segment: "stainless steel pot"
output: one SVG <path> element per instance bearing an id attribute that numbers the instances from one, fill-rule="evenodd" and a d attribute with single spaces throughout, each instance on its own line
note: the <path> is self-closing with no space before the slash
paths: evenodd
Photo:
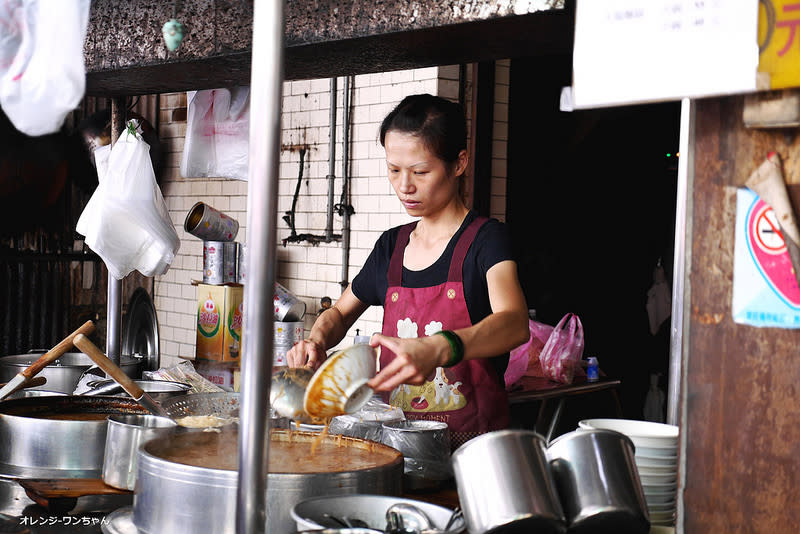
<path id="1" fill-rule="evenodd" d="M 558 437 L 548 446 L 547 453 L 562 505 L 565 512 L 571 533 L 613 532 L 621 534 L 646 534 L 650 527 L 646 502 L 635 462 L 633 442 L 626 435 L 610 430 L 577 430 Z"/>
<path id="2" fill-rule="evenodd" d="M 452 460 L 460 503 L 467 523 L 468 531 L 472 534 L 480 534 L 498 531 L 549 533 L 562 533 L 566 531 L 566 524 L 563 512 L 549 468 L 545 452 L 545 439 L 536 432 L 524 430 L 502 430 L 481 435 L 467 442 L 453 453 Z"/>
<path id="3" fill-rule="evenodd" d="M 153 399 L 161 403 L 168 399 L 184 395 L 191 389 L 190 385 L 185 383 L 172 381 L 154 380 L 134 380 L 134 383 L 138 386 Z M 95 396 L 100 395 L 129 396 L 117 382 L 111 379 L 105 379 L 91 382 L 87 384 L 91 389 L 81 395 Z"/>
<path id="4" fill-rule="evenodd" d="M 404 489 L 413 491 L 424 489 L 432 489 L 443 486 L 445 482 L 451 480 L 453 476 L 450 458 L 450 449 L 449 428 L 446 423 L 437 421 L 417 420 L 382 422 L 381 442 L 400 451 L 404 457 Z"/>
<path id="5" fill-rule="evenodd" d="M 102 470 L 103 481 L 110 486 L 123 489 L 133 490 L 135 486 L 139 447 L 147 441 L 166 434 L 178 424 L 171 419 L 152 415 L 111 415 L 108 419 L 108 428 L 106 436 L 104 458 Z"/>
<path id="6" fill-rule="evenodd" d="M 16 399 L 3 401 L 0 405 L 0 475 L 29 478 L 98 478 L 102 471 L 107 425 L 107 421 L 103 414 L 147 413 L 135 400 L 116 397 L 87 397 L 66 395 Z M 53 417 L 74 417 L 76 413 L 84 417 L 103 417 L 93 420 L 57 419 Z"/>
<path id="7" fill-rule="evenodd" d="M 235 468 L 225 469 L 198 466 L 205 465 L 217 455 L 224 455 L 224 462 L 236 462 L 237 432 L 217 433 L 179 433 L 149 441 L 140 448 L 136 488 L 134 496 L 134 522 L 140 534 L 182 534 L 186 532 L 214 532 L 218 534 L 235 533 L 238 472 Z M 267 483 L 267 534 L 283 534 L 296 531 L 296 525 L 290 514 L 292 507 L 299 502 L 312 497 L 332 494 L 343 495 L 359 493 L 391 495 L 400 495 L 403 466 L 402 455 L 397 451 L 379 443 L 341 436 L 328 436 L 321 438 L 315 432 L 272 431 L 271 442 L 290 440 L 307 445 L 317 439 L 328 446 L 338 444 L 343 448 L 342 463 L 347 463 L 348 448 L 358 448 L 379 455 L 382 462 L 376 467 L 346 470 L 346 464 L 337 472 L 290 473 L 269 472 Z"/>
<path id="8" fill-rule="evenodd" d="M 92 360 L 86 355 L 80 352 L 67 352 L 39 372 L 37 376 L 44 376 L 47 380 L 45 385 L 30 389 L 42 389 L 61 392 L 70 395 L 74 392 L 76 386 L 82 374 L 93 365 Z M 15 355 L 0 357 L 0 382 L 7 382 L 35 361 L 43 353 L 31 353 L 29 354 Z M 120 366 L 129 377 L 140 378 L 144 365 L 143 360 L 129 356 L 123 356 Z"/>

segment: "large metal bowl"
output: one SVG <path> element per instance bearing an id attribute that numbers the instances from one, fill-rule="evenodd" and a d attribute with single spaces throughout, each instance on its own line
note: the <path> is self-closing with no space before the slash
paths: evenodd
<path id="1" fill-rule="evenodd" d="M 134 380 L 135 384 L 142 388 L 143 391 L 156 401 L 161 402 L 180 396 L 186 395 L 191 388 L 189 384 L 180 382 L 159 380 Z M 130 397 L 118 383 L 110 379 L 100 380 L 86 384 L 93 389 L 82 394 L 87 396 L 108 395 Z"/>

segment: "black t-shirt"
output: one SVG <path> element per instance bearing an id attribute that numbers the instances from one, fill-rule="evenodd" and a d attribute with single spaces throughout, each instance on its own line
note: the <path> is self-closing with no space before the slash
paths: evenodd
<path id="1" fill-rule="evenodd" d="M 465 257 L 463 268 L 463 280 L 465 299 L 471 320 L 474 325 L 491 313 L 486 274 L 491 267 L 500 262 L 513 259 L 511 246 L 505 225 L 496 219 L 489 219 L 479 230 Z M 379 238 L 365 264 L 352 283 L 351 288 L 355 296 L 364 303 L 370 305 L 384 305 L 388 284 L 387 271 L 401 226 L 397 226 L 384 232 Z M 457 232 L 451 239 L 442 255 L 430 266 L 418 272 L 402 267 L 402 286 L 414 288 L 435 286 L 446 282 L 450 264 L 456 243 L 465 229 L 477 216 L 476 212 L 470 211 Z M 501 381 L 508 362 L 508 353 L 491 359 Z"/>

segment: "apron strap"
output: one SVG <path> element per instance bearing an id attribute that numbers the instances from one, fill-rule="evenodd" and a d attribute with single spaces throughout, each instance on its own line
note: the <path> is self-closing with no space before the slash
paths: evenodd
<path id="1" fill-rule="evenodd" d="M 404 251 L 410 240 L 410 234 L 416 226 L 418 221 L 414 221 L 401 227 L 399 231 L 395 247 L 392 254 L 387 275 L 388 287 L 397 287 L 401 285 L 402 275 L 402 266 L 404 255 Z"/>
<path id="2" fill-rule="evenodd" d="M 489 219 L 483 216 L 478 216 L 472 221 L 462 234 L 459 239 L 454 250 L 450 265 L 448 277 L 448 281 L 461 283 L 463 280 L 463 263 L 467 253 L 478 231 L 483 224 Z"/>

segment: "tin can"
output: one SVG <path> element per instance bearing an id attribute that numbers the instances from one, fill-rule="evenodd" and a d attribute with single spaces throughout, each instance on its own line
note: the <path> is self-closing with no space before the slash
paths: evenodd
<path id="1" fill-rule="evenodd" d="M 304 302 L 300 300 L 283 286 L 276 282 L 275 284 L 274 307 L 274 320 L 288 322 L 301 321 L 305 313 L 306 306 Z"/>
<path id="2" fill-rule="evenodd" d="M 292 346 L 297 342 L 303 339 L 304 333 L 304 321 L 283 322 L 279 321 L 274 321 L 274 345 L 287 345 Z"/>
<path id="3" fill-rule="evenodd" d="M 220 285 L 224 283 L 224 242 L 220 241 L 204 241 L 203 252 L 203 283 L 214 285 Z"/>
<path id="4" fill-rule="evenodd" d="M 293 345 L 279 344 L 275 343 L 273 347 L 273 367 L 284 367 L 288 365 L 286 358 L 286 353 L 291 349 Z"/>
<path id="5" fill-rule="evenodd" d="M 184 229 L 189 233 L 197 237 L 206 241 L 233 241 L 238 233 L 239 225 L 238 221 L 202 202 L 197 202 L 190 210 L 187 215 L 184 224 Z"/>
<path id="6" fill-rule="evenodd" d="M 237 283 L 237 243 L 233 242 L 222 242 L 223 254 L 223 283 Z"/>
<path id="7" fill-rule="evenodd" d="M 599 366 L 598 361 L 596 357 L 588 357 L 587 376 L 587 382 L 594 382 L 599 380 Z"/>
<path id="8" fill-rule="evenodd" d="M 246 283 L 247 273 L 247 264 L 246 245 L 243 243 L 237 243 L 237 282 L 243 285 Z"/>

